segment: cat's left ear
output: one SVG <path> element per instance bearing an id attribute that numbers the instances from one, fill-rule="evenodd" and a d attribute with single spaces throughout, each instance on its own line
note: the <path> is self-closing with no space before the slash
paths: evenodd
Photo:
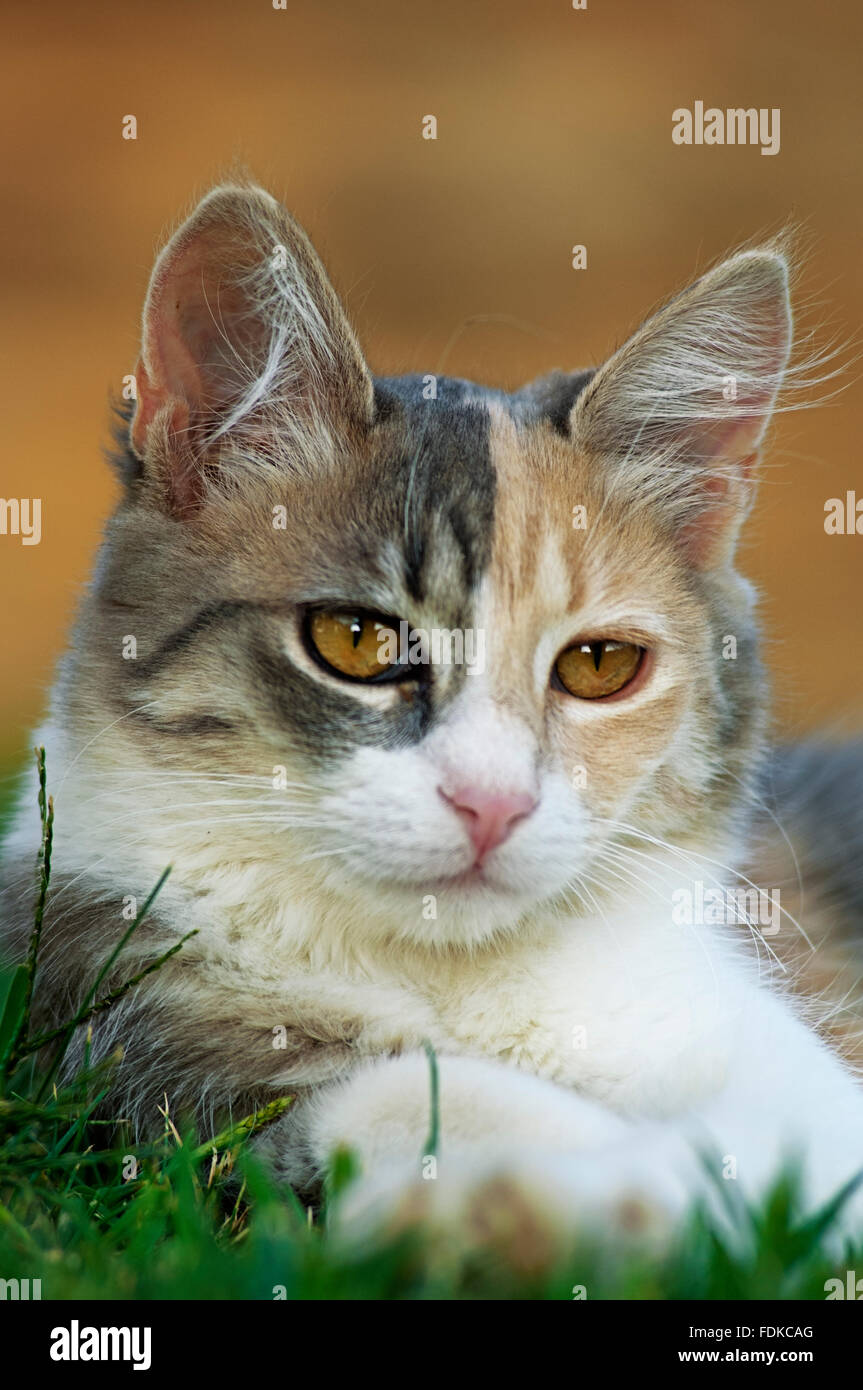
<path id="1" fill-rule="evenodd" d="M 739 531 L 754 494 L 754 467 L 788 364 L 793 334 L 785 256 L 774 250 L 741 252 L 712 270 L 652 317 L 601 367 L 573 406 L 569 423 L 574 442 L 588 454 L 600 455 L 613 486 L 628 492 L 633 504 L 659 508 L 693 564 L 707 569 L 730 562 Z"/>

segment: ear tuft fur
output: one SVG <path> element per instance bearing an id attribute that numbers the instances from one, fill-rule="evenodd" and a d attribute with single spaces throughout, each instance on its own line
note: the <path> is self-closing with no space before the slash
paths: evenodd
<path id="1" fill-rule="evenodd" d="M 704 565 L 730 556 L 736 531 L 751 499 L 753 464 L 786 377 L 793 337 L 786 257 L 777 248 L 742 251 L 717 266 L 649 318 L 633 337 L 600 368 L 574 406 L 569 424 L 576 445 L 607 460 L 612 485 L 625 490 L 634 504 L 663 508 L 669 525 L 685 537 L 692 559 Z M 709 517 L 709 545 L 698 518 Z"/>
<path id="2" fill-rule="evenodd" d="M 156 261 L 144 310 L 141 359 L 136 372 L 138 399 L 131 431 L 132 448 L 147 466 L 160 459 L 177 512 L 196 506 L 208 488 L 236 480 L 245 470 L 318 468 L 333 451 L 336 434 L 369 423 L 372 413 L 372 385 L 361 352 L 320 262 L 303 231 L 271 195 L 252 184 L 234 183 L 213 188 L 170 240 Z"/>

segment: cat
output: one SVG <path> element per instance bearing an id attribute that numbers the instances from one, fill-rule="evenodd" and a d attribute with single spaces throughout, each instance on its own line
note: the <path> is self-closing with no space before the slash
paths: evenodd
<path id="1" fill-rule="evenodd" d="M 405 1209 L 462 1225 L 498 1180 L 562 1229 L 671 1231 L 726 1178 L 747 1198 L 762 1195 L 789 1157 L 801 1164 L 801 1215 L 811 1214 L 863 1169 L 863 1090 L 823 991 L 848 951 L 863 903 L 836 825 L 863 840 L 861 800 L 826 748 L 769 755 L 766 687 L 754 589 L 734 568 L 768 422 L 794 384 L 788 266 L 780 243 L 736 252 L 666 304 L 599 368 L 553 373 L 512 393 L 435 375 L 374 378 L 308 237 L 269 193 L 241 181 L 211 190 L 158 256 L 146 299 L 134 407 L 123 423 L 118 458 L 123 487 L 42 730 L 58 826 L 37 1002 L 45 1026 L 66 1017 L 168 863 L 173 871 L 104 987 L 123 979 L 195 930 L 183 949 L 94 1024 L 93 1054 L 124 1048 L 112 1107 L 145 1131 L 161 1125 L 160 1103 L 209 1123 L 289 1093 L 295 1102 L 260 1142 L 274 1170 L 304 1194 L 315 1194 L 337 1147 L 351 1147 L 361 1168 L 344 1219 L 384 1221 Z M 788 908 L 766 936 L 752 920 L 678 923 L 675 895 L 758 884 L 790 892 L 792 849 L 813 861 L 805 885 L 825 946 L 812 957 Z M 6 844 L 5 942 L 20 953 L 29 930 L 37 817 L 28 792 Z M 404 632 L 482 635 L 482 665 L 406 654 Z M 430 1047 L 440 1075 L 440 1146 L 436 1181 L 420 1172 L 430 1121 Z M 863 1231 L 863 1201 L 857 1189 L 842 1208 L 839 1231 Z"/>

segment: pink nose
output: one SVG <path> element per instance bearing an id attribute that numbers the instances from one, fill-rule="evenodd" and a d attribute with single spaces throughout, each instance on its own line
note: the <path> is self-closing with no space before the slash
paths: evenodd
<path id="1" fill-rule="evenodd" d="M 537 803 L 535 798 L 527 793 L 503 794 L 489 792 L 478 786 L 463 786 L 448 795 L 439 787 L 440 794 L 463 818 L 467 832 L 475 848 L 478 862 L 488 853 L 508 838 L 516 823 L 531 813 Z"/>

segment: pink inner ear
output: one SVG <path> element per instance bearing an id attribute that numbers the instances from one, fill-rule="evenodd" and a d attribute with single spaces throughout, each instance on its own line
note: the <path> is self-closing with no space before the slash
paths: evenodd
<path id="1" fill-rule="evenodd" d="M 689 560 L 696 568 L 707 569 L 731 559 L 753 490 L 759 449 L 773 407 L 775 391 L 771 389 L 753 391 L 749 402 L 740 401 L 741 413 L 737 418 L 705 423 L 694 432 L 705 473 L 699 485 L 703 505 L 698 513 L 682 527 L 683 546 Z M 782 364 L 781 352 L 782 342 L 781 332 L 777 330 L 775 344 L 777 351 L 775 369 L 778 373 Z"/>
<path id="2" fill-rule="evenodd" d="M 231 400 L 238 389 L 241 357 L 247 368 L 252 368 L 261 345 L 254 342 L 255 330 L 263 332 L 262 325 L 254 323 L 241 293 L 227 278 L 241 270 L 239 248 L 232 247 L 230 238 L 198 232 L 168 250 L 166 261 L 157 268 L 145 308 L 142 357 L 136 372 L 138 404 L 131 435 L 134 448 L 142 454 L 150 426 L 161 409 L 175 404 L 186 412 L 182 429 L 194 429 L 196 417 Z"/>
<path id="3" fill-rule="evenodd" d="M 747 507 L 747 497 L 751 490 L 757 461 L 757 450 L 734 464 L 733 471 L 708 475 L 704 480 L 701 487 L 703 506 L 699 513 L 682 526 L 681 541 L 687 557 L 696 569 L 708 569 L 731 557 Z"/>
<path id="4" fill-rule="evenodd" d="M 142 356 L 136 367 L 137 407 L 131 430 L 131 441 L 137 452 L 143 454 L 149 429 L 158 412 L 166 407 L 173 407 L 169 430 L 171 434 L 188 429 L 191 409 L 201 401 L 201 379 L 192 359 L 179 338 L 174 338 L 159 363 L 157 377 L 153 380 Z M 170 367 L 163 365 L 167 357 Z M 163 341 L 169 336 L 165 332 Z"/>

